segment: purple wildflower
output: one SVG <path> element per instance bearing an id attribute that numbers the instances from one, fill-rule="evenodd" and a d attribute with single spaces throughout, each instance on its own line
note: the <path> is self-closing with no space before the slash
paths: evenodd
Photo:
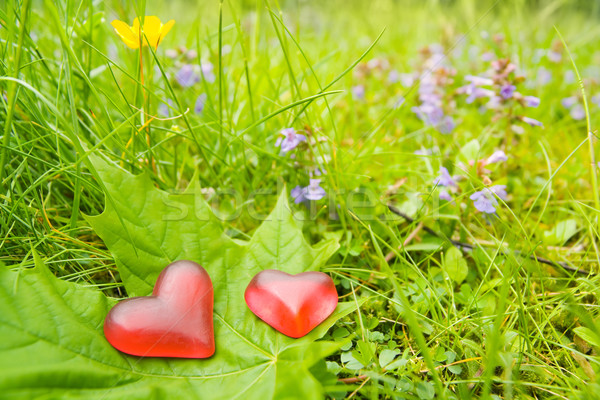
<path id="1" fill-rule="evenodd" d="M 452 200 L 452 196 L 449 194 L 447 190 L 443 189 L 439 191 L 439 199 L 443 200 L 450 201 Z"/>
<path id="2" fill-rule="evenodd" d="M 465 79 L 466 80 L 477 86 L 492 86 L 494 82 L 493 81 L 492 79 L 477 76 L 471 75 L 467 75 L 466 74 Z"/>
<path id="3" fill-rule="evenodd" d="M 543 123 L 539 121 L 532 118 L 527 117 L 523 116 L 522 118 L 521 116 L 521 120 L 531 126 L 536 126 L 543 127 Z"/>
<path id="4" fill-rule="evenodd" d="M 474 201 L 475 208 L 481 212 L 492 214 L 496 212 L 495 206 L 498 204 L 496 199 L 490 196 L 486 192 L 482 191 L 478 191 L 471 195 L 470 199 Z"/>
<path id="5" fill-rule="evenodd" d="M 207 94 L 205 93 L 201 93 L 197 98 L 196 103 L 195 101 L 194 111 L 197 115 L 198 114 L 202 113 L 207 99 Z"/>
<path id="6" fill-rule="evenodd" d="M 489 190 L 498 197 L 503 200 L 506 201 L 508 197 L 506 190 L 506 185 L 495 185 L 490 187 L 489 186 Z"/>
<path id="7" fill-rule="evenodd" d="M 571 70 L 567 70 L 564 75 L 564 82 L 568 84 L 575 82 L 575 73 Z"/>
<path id="8" fill-rule="evenodd" d="M 440 97 L 436 94 L 432 92 L 427 92 L 421 91 L 421 92 L 419 96 L 419 100 L 424 104 L 430 105 L 431 106 L 440 107 L 442 104 Z"/>
<path id="9" fill-rule="evenodd" d="M 524 96 L 523 99 L 525 103 L 526 107 L 531 107 L 535 108 L 539 106 L 540 102 L 540 100 L 538 97 L 532 96 Z"/>
<path id="10" fill-rule="evenodd" d="M 390 71 L 387 78 L 388 82 L 388 83 L 393 84 L 399 82 L 401 78 L 400 75 L 400 73 L 396 70 L 395 69 Z"/>
<path id="11" fill-rule="evenodd" d="M 506 185 L 496 185 L 491 187 L 483 189 L 474 193 L 469 198 L 474 201 L 475 208 L 481 212 L 492 214 L 496 212 L 496 206 L 499 204 L 495 196 L 503 200 L 507 200 Z"/>
<path id="12" fill-rule="evenodd" d="M 319 200 L 325 197 L 326 193 L 324 189 L 320 185 L 321 179 L 310 179 L 310 183 L 305 189 L 304 197 L 309 200 Z"/>
<path id="13" fill-rule="evenodd" d="M 298 204 L 306 200 L 304 196 L 304 188 L 303 188 L 299 185 L 292 189 L 290 194 L 294 199 L 294 203 Z"/>
<path id="14" fill-rule="evenodd" d="M 439 186 L 450 187 L 457 186 L 456 182 L 451 176 L 446 168 L 442 166 L 439 170 L 439 176 L 434 180 L 434 184 Z"/>
<path id="15" fill-rule="evenodd" d="M 494 93 L 492 90 L 479 87 L 480 86 L 490 86 L 495 83 L 491 79 L 478 76 L 470 75 L 465 76 L 465 81 L 470 82 L 468 85 L 460 87 L 458 90 L 459 93 L 463 93 L 467 95 L 467 104 L 471 104 L 476 100 L 483 97 L 493 97 Z"/>
<path id="16" fill-rule="evenodd" d="M 492 96 L 488 102 L 485 105 L 486 108 L 492 110 L 499 109 L 501 106 L 501 100 L 500 96 Z"/>
<path id="17" fill-rule="evenodd" d="M 600 107 L 600 94 L 597 94 L 591 97 L 591 102 L 597 106 Z"/>
<path id="18" fill-rule="evenodd" d="M 184 64 L 177 73 L 175 77 L 180 86 L 184 88 L 190 87 L 199 81 L 199 78 L 194 71 L 192 64 Z"/>
<path id="19" fill-rule="evenodd" d="M 494 163 L 507 161 L 508 159 L 507 155 L 501 150 L 497 150 L 484 161 L 486 165 Z"/>
<path id="20" fill-rule="evenodd" d="M 366 91 L 364 85 L 356 85 L 351 88 L 353 98 L 356 100 L 364 100 Z"/>
<path id="21" fill-rule="evenodd" d="M 552 50 L 550 50 L 547 55 L 548 58 L 551 62 L 558 63 L 562 60 L 562 54 L 559 52 Z"/>
<path id="22" fill-rule="evenodd" d="M 441 134 L 449 134 L 453 131 L 456 126 L 454 119 L 450 116 L 444 116 L 442 120 L 436 127 Z"/>
<path id="23" fill-rule="evenodd" d="M 481 57 L 482 61 L 487 62 L 492 61 L 495 57 L 494 53 L 490 52 L 484 52 Z"/>
<path id="24" fill-rule="evenodd" d="M 213 83 L 215 80 L 215 76 L 213 72 L 214 67 L 212 63 L 208 61 L 206 61 L 201 63 L 201 67 L 202 75 L 205 80 L 210 83 Z"/>
<path id="25" fill-rule="evenodd" d="M 540 85 L 544 85 L 549 84 L 552 78 L 552 74 L 551 71 L 544 67 L 540 67 L 537 72 L 537 79 Z"/>
<path id="26" fill-rule="evenodd" d="M 466 99 L 467 104 L 471 104 L 477 99 L 485 97 L 494 97 L 494 92 L 488 89 L 481 88 L 476 85 L 473 81 L 471 83 L 458 89 L 459 93 L 463 93 L 469 96 Z"/>
<path id="27" fill-rule="evenodd" d="M 430 104 L 425 103 L 418 106 L 415 106 L 410 109 L 417 115 L 417 117 L 423 121 L 433 125 L 440 121 L 443 116 L 443 112 L 440 108 Z"/>
<path id="28" fill-rule="evenodd" d="M 285 153 L 292 150 L 297 147 L 300 142 L 306 141 L 306 137 L 304 135 L 296 133 L 295 128 L 287 128 L 280 131 L 280 133 L 285 137 L 279 137 L 276 142 L 275 146 L 281 146 L 281 151 Z"/>
<path id="29" fill-rule="evenodd" d="M 294 202 L 297 204 L 309 200 L 319 200 L 325 197 L 326 193 L 324 189 L 320 186 L 321 179 L 310 179 L 309 185 L 305 187 L 297 186 L 291 190 L 290 194 L 294 198 Z"/>
<path id="30" fill-rule="evenodd" d="M 566 108 L 570 108 L 574 106 L 578 102 L 577 97 L 573 96 L 568 97 L 564 98 L 561 101 L 561 105 Z"/>
<path id="31" fill-rule="evenodd" d="M 504 99 L 506 100 L 511 99 L 516 89 L 515 85 L 506 84 L 501 87 L 500 92 L 500 96 Z"/>
<path id="32" fill-rule="evenodd" d="M 430 45 L 425 53 L 427 57 L 423 64 L 423 70 L 420 72 L 418 86 L 418 94 L 419 104 L 411 109 L 424 123 L 433 127 L 443 134 L 448 134 L 454 129 L 455 125 L 454 120 L 446 113 L 448 109 L 453 108 L 453 103 L 446 101 L 446 87 L 452 80 L 451 78 L 456 72 L 451 68 L 444 66 L 447 62 L 443 52 L 443 47 L 436 45 Z"/>
<path id="33" fill-rule="evenodd" d="M 576 104 L 571 108 L 570 112 L 570 116 L 575 120 L 581 120 L 585 119 L 586 115 L 584 107 L 580 104 Z"/>

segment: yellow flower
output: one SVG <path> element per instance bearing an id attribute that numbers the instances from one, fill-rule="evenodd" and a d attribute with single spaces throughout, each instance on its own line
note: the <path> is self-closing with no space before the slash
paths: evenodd
<path id="1" fill-rule="evenodd" d="M 129 47 L 133 49 L 139 49 L 141 42 L 143 46 L 151 45 L 155 50 L 162 40 L 171 29 L 175 21 L 171 20 L 164 25 L 157 16 L 145 16 L 143 26 L 140 26 L 140 18 L 138 17 L 133 20 L 133 27 L 124 22 L 119 20 L 114 20 L 111 24 L 124 43 Z"/>

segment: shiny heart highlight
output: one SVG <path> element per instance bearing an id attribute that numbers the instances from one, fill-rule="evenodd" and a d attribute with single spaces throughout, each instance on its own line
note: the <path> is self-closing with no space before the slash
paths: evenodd
<path id="1" fill-rule="evenodd" d="M 213 355 L 215 351 L 213 320 L 213 287 L 210 277 L 203 267 L 193 261 L 181 260 L 171 264 L 164 269 L 159 276 L 151 296 L 127 299 L 114 306 L 107 315 L 104 326 L 104 332 L 107 339 L 115 348 L 125 353 L 138 356 L 151 357 L 205 358 Z"/>
<path id="2" fill-rule="evenodd" d="M 245 292 L 245 301 L 252 312 L 265 322 L 280 332 L 293 338 L 298 338 L 306 335 L 334 312 L 338 302 L 338 296 L 333 280 L 326 274 L 319 272 L 306 272 L 295 275 L 291 275 L 277 270 L 263 270 L 253 277 Z"/>

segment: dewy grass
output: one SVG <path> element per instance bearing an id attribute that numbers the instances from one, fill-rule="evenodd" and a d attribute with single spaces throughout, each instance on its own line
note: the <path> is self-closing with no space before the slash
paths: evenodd
<path id="1" fill-rule="evenodd" d="M 599 398 L 600 292 L 598 124 L 600 120 L 600 9 L 597 2 L 440 0 L 292 2 L 263 1 L 163 2 L 7 0 L 0 5 L 0 268 L 24 274 L 23 286 L 31 284 L 29 269 L 43 264 L 63 281 L 80 285 L 66 296 L 97 299 L 128 298 L 121 262 L 85 220 L 108 209 L 118 210 L 115 231 L 127 226 L 130 216 L 89 159 L 99 155 L 124 171 L 147 176 L 152 187 L 168 192 L 164 206 L 173 213 L 159 218 L 207 218 L 202 208 L 183 210 L 172 199 L 184 198 L 190 204 L 206 199 L 216 215 L 209 218 L 238 244 L 253 238 L 282 191 L 289 197 L 295 225 L 313 245 L 322 240 L 339 242 L 340 248 L 319 268 L 333 277 L 341 300 L 360 307 L 335 323 L 310 357 L 310 373 L 299 383 L 330 399 Z M 132 50 L 125 46 L 109 24 L 115 19 L 128 21 L 148 15 L 177 22 L 157 47 Z M 276 143 L 280 131 L 290 127 L 307 138 L 283 153 Z M 326 190 L 326 198 L 311 201 L 289 195 L 306 189 L 313 179 Z M 267 366 L 244 386 L 230 391 L 241 397 L 265 385 Z M 187 64 L 199 82 L 184 88 L 174 77 Z M 10 352 L 0 349 L 0 366 L 14 374 L 34 371 L 28 367 L 11 368 Z M 0 392 L 23 396 L 10 382 L 0 379 Z M 295 371 L 281 371 L 278 378 L 293 386 Z M 485 197 L 485 211 L 469 197 L 476 193 Z M 507 158 L 488 164 L 487 159 L 501 150 Z M 150 251 L 133 247 L 132 258 Z M 198 113 L 195 103 L 201 94 L 205 99 Z M 136 242 L 136 232 L 128 232 L 126 241 Z M 450 178 L 439 184 L 441 168 Z M 501 186 L 500 196 L 486 190 Z M 390 205 L 410 220 L 390 211 Z"/>

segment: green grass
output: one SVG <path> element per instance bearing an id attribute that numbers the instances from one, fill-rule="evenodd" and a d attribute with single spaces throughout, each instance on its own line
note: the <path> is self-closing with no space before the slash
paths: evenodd
<path id="1" fill-rule="evenodd" d="M 599 398 L 600 339 L 583 333 L 600 331 L 600 260 L 598 222 L 598 130 L 600 107 L 589 100 L 600 93 L 600 8 L 593 2 L 545 1 L 392 1 L 268 2 L 217 2 L 31 1 L 6 0 L 0 9 L 0 118 L 2 125 L 0 180 L 0 262 L 9 268 L 34 266 L 34 249 L 61 279 L 85 283 L 116 297 L 126 296 L 113 258 L 82 216 L 102 213 L 105 187 L 87 157 L 99 152 L 133 173 L 149 173 L 158 188 L 178 192 L 198 180 L 212 206 L 224 215 L 223 226 L 231 237 L 245 239 L 274 205 L 277 192 L 308 184 L 309 172 L 319 168 L 328 198 L 295 208 L 312 243 L 327 236 L 340 238 L 341 248 L 325 267 L 345 299 L 368 299 L 356 314 L 336 324 L 327 337 L 338 341 L 356 331 L 351 343 L 327 360 L 316 373 L 333 398 L 460 398 Z M 490 65 L 480 59 L 485 50 L 515 61 L 524 80 L 517 90 L 541 98 L 540 107 L 511 110 L 544 122 L 544 128 L 524 126 L 521 135 L 512 132 L 506 118 L 496 120 L 453 92 L 464 83 L 464 75 L 481 75 Z M 444 105 L 459 123 L 448 136 L 422 123 L 410 109 L 418 103 L 418 88 L 387 81 L 390 69 L 405 73 L 426 70 L 419 50 L 434 42 L 443 45 L 447 61 L 456 72 L 448 86 Z M 109 24 L 115 17 L 130 23 L 136 15 L 146 14 L 177 22 L 156 51 L 143 50 L 143 82 L 138 51 L 125 48 Z M 510 157 L 486 174 L 495 184 L 507 185 L 508 200 L 499 202 L 497 214 L 488 216 L 475 210 L 469 196 L 489 183 L 467 160 L 484 159 L 500 148 Z M 212 62 L 215 82 L 203 79 L 191 89 L 182 89 L 173 78 L 179 68 L 166 51 L 183 47 L 198 52 L 190 63 Z M 440 201 L 434 182 L 440 165 L 464 177 L 452 203 Z M 284 156 L 274 144 L 279 130 L 291 126 L 305 131 L 310 140 Z M 587 96 L 585 120 L 573 120 L 560 101 L 583 93 Z M 171 118 L 152 118 L 167 99 L 172 99 Z M 192 109 L 199 93 L 208 95 L 203 113 L 197 116 Z M 549 48 L 562 49 L 562 61 L 553 64 L 545 55 Z M 366 87 L 365 100 L 353 98 L 352 87 L 360 84 Z M 389 68 L 367 70 L 369 60 L 388 61 Z M 548 85 L 539 83 L 540 66 L 553 73 Z M 450 240 L 471 244 L 457 255 Z M 391 370 L 384 368 L 391 354 L 401 361 Z M 387 205 L 396 206 L 413 220 L 393 214 Z M 422 149 L 435 149 L 428 155 L 414 155 Z M 406 101 L 399 107 L 394 106 L 401 95 Z M 566 79 L 570 72 L 584 80 Z M 536 262 L 537 256 L 555 263 Z"/>

